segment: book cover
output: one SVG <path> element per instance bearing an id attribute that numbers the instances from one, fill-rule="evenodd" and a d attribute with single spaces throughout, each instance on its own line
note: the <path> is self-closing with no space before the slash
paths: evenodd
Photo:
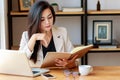
<path id="1" fill-rule="evenodd" d="M 66 59 L 70 59 L 77 55 L 77 58 L 80 58 L 84 56 L 89 50 L 90 49 L 94 46 L 92 45 L 86 45 L 88 46 L 83 46 L 75 47 L 70 53 L 68 52 L 48 52 L 43 61 L 43 65 L 42 63 L 41 68 L 53 68 L 57 67 L 55 64 L 54 60 L 58 58 L 64 59 L 62 58 Z"/>

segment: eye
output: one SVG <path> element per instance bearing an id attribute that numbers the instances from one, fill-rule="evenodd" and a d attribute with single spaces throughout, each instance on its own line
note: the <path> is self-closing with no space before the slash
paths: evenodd
<path id="1" fill-rule="evenodd" d="M 53 16 L 52 15 L 47 18 L 50 19 L 53 17 Z"/>
<path id="2" fill-rule="evenodd" d="M 42 18 L 41 17 L 41 21 L 44 21 L 46 19 Z"/>

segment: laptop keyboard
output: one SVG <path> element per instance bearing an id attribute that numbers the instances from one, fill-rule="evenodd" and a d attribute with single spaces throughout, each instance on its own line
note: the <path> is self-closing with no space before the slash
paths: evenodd
<path id="1" fill-rule="evenodd" d="M 32 71 L 34 75 L 35 74 L 41 72 L 39 71 Z"/>
<path id="2" fill-rule="evenodd" d="M 33 75 L 34 74 L 38 74 L 36 73 L 40 74 L 38 73 L 42 74 L 50 71 L 48 70 L 50 69 L 44 69 L 36 68 L 32 68 Z"/>

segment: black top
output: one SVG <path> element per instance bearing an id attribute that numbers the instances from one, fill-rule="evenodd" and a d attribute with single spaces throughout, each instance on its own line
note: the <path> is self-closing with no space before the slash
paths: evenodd
<path id="1" fill-rule="evenodd" d="M 45 57 L 48 51 L 49 52 L 56 52 L 56 49 L 54 43 L 53 37 L 52 37 L 50 42 L 47 48 L 42 45 L 43 53 L 43 57 Z"/>

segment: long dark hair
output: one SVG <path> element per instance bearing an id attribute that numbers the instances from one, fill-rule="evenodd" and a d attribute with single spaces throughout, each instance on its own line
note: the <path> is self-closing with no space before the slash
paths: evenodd
<path id="1" fill-rule="evenodd" d="M 42 14 L 43 11 L 48 8 L 51 10 L 53 17 L 53 25 L 55 22 L 55 14 L 54 10 L 50 4 L 46 1 L 40 0 L 39 0 L 35 2 L 31 8 L 28 15 L 28 32 L 29 40 L 33 34 L 37 33 L 41 33 L 40 30 L 39 26 L 40 28 L 40 26 Z M 34 48 L 34 50 L 32 54 L 30 59 L 35 63 L 36 63 L 37 59 L 37 53 L 41 44 L 40 45 L 40 41 L 36 41 Z"/>

